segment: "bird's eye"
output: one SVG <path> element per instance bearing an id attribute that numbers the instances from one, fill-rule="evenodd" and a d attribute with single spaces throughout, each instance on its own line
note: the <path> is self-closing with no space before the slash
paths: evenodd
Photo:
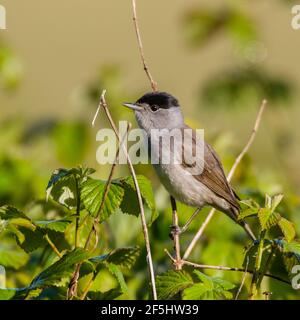
<path id="1" fill-rule="evenodd" d="M 150 107 L 153 112 L 155 112 L 159 109 L 158 106 L 154 105 L 150 106 Z"/>

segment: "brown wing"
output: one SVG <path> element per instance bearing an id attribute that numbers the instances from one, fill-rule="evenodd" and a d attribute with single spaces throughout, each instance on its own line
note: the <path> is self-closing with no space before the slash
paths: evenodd
<path id="1" fill-rule="evenodd" d="M 204 167 L 202 173 L 199 175 L 194 175 L 194 178 L 202 183 L 217 195 L 224 199 L 228 202 L 235 208 L 239 210 L 240 207 L 234 192 L 230 186 L 225 175 L 222 164 L 217 154 L 209 144 L 205 143 L 204 148 Z M 193 145 L 196 141 L 195 137 L 197 135 L 193 133 Z M 190 167 L 183 160 L 183 166 Z"/>

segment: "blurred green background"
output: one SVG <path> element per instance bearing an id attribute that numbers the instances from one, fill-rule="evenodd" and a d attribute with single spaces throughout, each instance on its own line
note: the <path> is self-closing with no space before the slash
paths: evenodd
<path id="1" fill-rule="evenodd" d="M 265 193 L 285 193 L 285 200 L 281 208 L 282 213 L 295 222 L 298 235 L 300 230 L 300 199 L 299 102 L 300 70 L 298 66 L 300 47 L 300 31 L 293 30 L 291 26 L 293 0 L 179 1 L 139 0 L 138 13 L 147 61 L 160 90 L 170 92 L 178 98 L 189 123 L 196 128 L 204 128 L 207 141 L 211 142 L 221 157 L 227 173 L 248 138 L 261 100 L 265 97 L 270 101 L 254 145 L 235 175 L 233 185 L 242 198 L 253 196 L 261 200 Z M 121 102 L 135 100 L 150 88 L 142 68 L 133 27 L 131 1 L 78 0 L 48 1 L 29 0 L 23 1 L 1 0 L 7 11 L 7 29 L 0 32 L 0 205 L 9 204 L 22 208 L 35 217 L 55 216 L 55 208 L 42 208 L 36 201 L 45 197 L 47 182 L 54 169 L 84 164 L 97 169 L 96 176 L 107 179 L 109 167 L 100 167 L 96 161 L 96 132 L 100 127 L 109 126 L 101 116 L 96 129 L 90 126 L 102 89 L 107 88 L 107 96 L 114 118 L 135 122 L 131 114 L 121 107 Z M 198 262 L 236 266 L 241 266 L 245 241 L 239 228 L 222 215 L 218 214 L 207 230 L 203 240 L 194 251 L 191 259 Z M 137 171 L 149 177 L 153 183 L 160 216 L 151 229 L 152 244 L 157 273 L 171 265 L 162 250 L 166 247 L 172 250 L 172 244 L 168 237 L 168 230 L 171 220 L 168 197 L 149 166 L 137 166 Z M 139 220 L 134 217 L 115 214 L 104 227 L 100 245 L 102 252 L 112 247 L 139 244 L 143 247 Z M 8 287 L 20 287 L 28 283 L 36 271 L 27 267 L 34 263 L 25 259 L 20 252 L 23 263 L 8 267 Z M 144 286 L 146 271 L 142 255 L 135 271 L 137 277 L 129 278 L 130 290 L 126 298 L 144 298 L 146 294 Z M 266 290 L 272 291 L 274 298 L 299 298 L 299 293 L 273 281 L 265 280 Z M 203 213 L 183 238 L 183 247 L 190 240 L 204 218 Z M 185 222 L 192 209 L 179 205 L 181 224 Z M 242 274 L 213 272 L 238 283 Z M 128 173 L 126 166 L 118 167 L 117 177 Z M 107 290 L 111 286 L 108 274 L 101 283 Z"/>

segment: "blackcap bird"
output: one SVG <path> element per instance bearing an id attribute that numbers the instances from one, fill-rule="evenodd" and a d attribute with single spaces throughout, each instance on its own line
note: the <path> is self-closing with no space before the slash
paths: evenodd
<path id="1" fill-rule="evenodd" d="M 181 162 L 177 162 L 163 163 L 162 156 L 164 152 L 171 153 L 176 159 L 178 155 L 183 155 L 184 149 L 190 149 L 194 150 L 196 146 L 201 144 L 196 138 L 195 131 L 185 124 L 183 115 L 178 100 L 171 95 L 165 92 L 152 92 L 144 95 L 134 103 L 124 103 L 124 106 L 134 110 L 137 122 L 140 128 L 144 130 L 147 142 L 148 148 L 153 153 L 161 153 L 155 158 L 159 159 L 157 163 L 153 164 L 155 170 L 161 182 L 173 198 L 189 206 L 201 209 L 204 206 L 209 205 L 226 214 L 236 222 L 242 226 L 252 239 L 256 239 L 249 226 L 243 221 L 237 220 L 240 210 L 239 199 L 235 192 L 226 179 L 221 161 L 212 147 L 207 143 L 202 140 L 202 160 L 191 164 L 191 161 L 183 157 Z M 192 139 L 183 139 L 181 144 L 173 143 L 169 149 L 159 145 L 162 142 L 151 133 L 160 129 L 160 135 L 168 134 L 172 129 L 177 129 L 183 132 L 189 133 Z"/>

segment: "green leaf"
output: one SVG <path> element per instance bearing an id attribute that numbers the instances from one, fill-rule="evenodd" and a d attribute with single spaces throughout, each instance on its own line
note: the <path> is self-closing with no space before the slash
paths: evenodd
<path id="1" fill-rule="evenodd" d="M 271 210 L 274 211 L 275 211 L 275 210 L 281 202 L 284 196 L 283 194 L 280 194 L 273 196 L 271 202 Z"/>
<path id="2" fill-rule="evenodd" d="M 22 249 L 28 253 L 32 252 L 37 249 L 47 244 L 44 238 L 44 234 L 42 233 L 40 229 L 36 228 L 38 229 L 33 230 L 23 227 L 19 227 L 15 232 L 17 243 Z"/>
<path id="3" fill-rule="evenodd" d="M 260 207 L 258 203 L 252 199 L 246 199 L 248 200 L 244 200 L 240 201 L 240 203 L 254 210 L 258 211 Z"/>
<path id="4" fill-rule="evenodd" d="M 115 288 L 105 292 L 95 291 L 89 292 L 87 296 L 89 300 L 113 300 L 121 296 L 124 293 L 119 289 L 121 288 Z"/>
<path id="5" fill-rule="evenodd" d="M 94 218 L 98 214 L 104 193 L 105 187 L 105 182 L 100 180 L 92 179 L 88 179 L 82 186 L 81 197 L 85 207 L 90 213 Z M 108 194 L 105 201 L 103 209 L 100 215 L 100 222 L 105 221 L 109 216 L 115 212 L 120 205 L 123 198 L 124 192 L 123 188 L 117 185 L 111 184 Z"/>
<path id="6" fill-rule="evenodd" d="M 77 200 L 76 176 L 76 169 L 69 169 L 71 170 L 63 169 L 56 169 L 53 173 L 48 184 L 47 189 L 47 199 L 50 197 L 55 201 L 71 210 L 71 209 L 76 208 Z"/>
<path id="7" fill-rule="evenodd" d="M 140 248 L 138 247 L 130 247 L 126 248 L 122 248 L 116 249 L 110 253 L 107 257 L 107 261 L 110 263 L 115 263 L 113 264 L 117 265 L 122 268 L 130 269 L 135 263 L 140 253 Z"/>
<path id="8" fill-rule="evenodd" d="M 268 208 L 261 208 L 258 213 L 258 217 L 261 225 L 261 228 L 264 230 L 269 229 L 274 226 L 278 224 L 278 223 L 281 218 L 280 214 L 277 213 Z"/>
<path id="9" fill-rule="evenodd" d="M 114 275 L 118 282 L 120 286 L 120 288 L 123 293 L 127 291 L 128 289 L 125 281 L 124 278 L 123 274 L 118 266 L 113 263 L 107 263 L 106 266 L 108 270 L 109 270 L 112 275 Z"/>
<path id="10" fill-rule="evenodd" d="M 135 187 L 134 182 L 131 176 L 118 180 L 114 180 L 114 184 L 121 185 L 124 189 L 125 192 L 123 200 L 120 207 L 123 213 L 131 214 L 132 215 L 139 216 L 140 210 L 138 201 Z M 150 225 L 155 221 L 158 216 L 158 213 L 155 207 L 154 195 L 151 183 L 147 178 L 141 175 L 137 175 L 137 179 L 141 194 L 143 200 L 146 205 L 151 211 L 151 216 L 149 224 Z"/>
<path id="11" fill-rule="evenodd" d="M 232 289 L 236 286 L 228 281 L 215 277 L 210 277 L 204 274 L 197 270 L 194 270 L 194 273 L 201 282 L 193 284 L 191 287 L 187 288 L 183 291 L 183 300 L 202 300 L 225 299 L 232 299 L 232 294 L 228 290 Z"/>
<path id="12" fill-rule="evenodd" d="M 278 225 L 280 228 L 285 237 L 285 239 L 289 242 L 290 242 L 294 239 L 296 235 L 296 231 L 293 223 L 286 219 L 281 217 L 281 218 L 278 223 Z"/>
<path id="13" fill-rule="evenodd" d="M 0 265 L 1 265 L 7 268 L 11 268 L 18 269 L 23 266 L 28 262 L 29 258 L 29 257 L 24 251 L 11 248 L 7 248 L 2 246 L 0 246 Z"/>
<path id="14" fill-rule="evenodd" d="M 193 280 L 189 273 L 183 270 L 178 271 L 170 270 L 156 277 L 156 284 L 157 288 L 158 298 L 164 300 L 173 298 L 173 297 L 181 291 L 193 285 Z"/>
<path id="15" fill-rule="evenodd" d="M 84 261 L 84 260 L 88 259 L 88 252 L 79 248 L 67 253 L 59 260 L 43 271 L 37 276 L 33 280 L 29 286 L 30 290 L 52 286 L 60 286 L 65 284 L 72 274 L 74 270 L 74 265 Z"/>
<path id="16" fill-rule="evenodd" d="M 36 221 L 35 223 L 39 228 L 47 230 L 52 230 L 54 231 L 63 233 L 71 222 L 70 220 L 66 219 L 61 219 L 59 220 L 54 220 L 40 221 Z"/>
<path id="17" fill-rule="evenodd" d="M 277 241 L 279 249 L 280 249 L 283 254 L 283 259 L 285 267 L 288 272 L 291 279 L 294 275 L 295 274 L 291 274 L 292 269 L 295 265 L 299 265 L 300 263 L 300 242 L 297 240 L 293 240 L 295 241 L 288 242 L 284 240 L 281 240 Z"/>
<path id="18" fill-rule="evenodd" d="M 244 210 L 239 214 L 238 219 L 239 220 L 241 220 L 245 218 L 257 215 L 258 212 L 260 208 L 259 204 L 254 201 L 255 200 L 249 199 L 247 200 L 240 201 L 241 204 L 247 207 L 248 208 Z"/>
<path id="19" fill-rule="evenodd" d="M 22 218 L 20 219 L 31 220 L 26 215 L 17 209 L 11 206 L 3 206 L 1 207 L 0 208 L 0 220 L 5 220 L 18 219 Z"/>

